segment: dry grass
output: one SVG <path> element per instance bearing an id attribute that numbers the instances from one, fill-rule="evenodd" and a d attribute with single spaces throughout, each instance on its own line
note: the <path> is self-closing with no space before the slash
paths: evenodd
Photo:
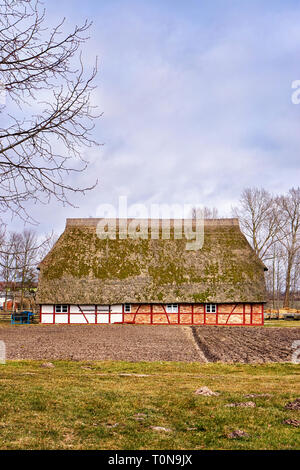
<path id="1" fill-rule="evenodd" d="M 299 412 L 285 408 L 286 403 L 300 396 L 299 364 L 244 365 L 180 363 L 78 362 L 57 361 L 54 368 L 42 368 L 39 361 L 14 361 L 0 367 L 0 449 L 300 449 L 299 429 L 283 423 L 284 419 L 297 419 Z M 249 401 L 245 394 L 270 394 L 270 396 L 251 398 L 256 404 L 256 408 L 231 408 L 224 405 L 234 402 Z M 204 385 L 221 394 L 219 396 L 205 397 L 194 393 L 196 389 Z M 228 434 L 238 429 L 245 431 L 250 436 L 237 439 L 227 438 Z M 161 426 L 172 430 L 168 432 L 153 430 L 150 426 Z"/>
<path id="2" fill-rule="evenodd" d="M 296 327 L 300 329 L 300 320 L 265 320 L 264 322 L 264 326 L 267 327 Z"/>

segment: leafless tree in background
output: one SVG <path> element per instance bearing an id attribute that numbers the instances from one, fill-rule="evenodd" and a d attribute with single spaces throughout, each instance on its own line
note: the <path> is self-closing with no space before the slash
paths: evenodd
<path id="1" fill-rule="evenodd" d="M 37 235 L 33 230 L 27 230 L 24 230 L 21 236 L 21 251 L 19 255 L 19 268 L 18 277 L 20 284 L 20 289 L 21 293 L 20 300 L 20 308 L 23 309 L 24 296 L 26 287 L 29 288 L 37 278 L 37 264 L 39 260 L 40 243 L 38 242 Z"/>
<path id="2" fill-rule="evenodd" d="M 297 277 L 297 267 L 295 263 L 297 261 L 300 250 L 300 187 L 290 189 L 287 195 L 280 196 L 275 199 L 280 220 L 283 222 L 280 226 L 280 242 L 285 252 L 286 264 L 285 290 L 284 299 L 284 307 L 290 307 L 290 293 L 292 284 L 294 284 Z"/>
<path id="3" fill-rule="evenodd" d="M 23 308 L 24 298 L 29 293 L 37 280 L 37 267 L 39 263 L 55 242 L 55 238 L 52 234 L 41 239 L 36 232 L 31 229 L 24 229 L 22 233 L 14 232 L 8 233 L 2 240 L 2 246 L 0 254 L 0 275 L 5 284 L 5 297 L 4 308 L 6 308 L 9 292 L 12 299 L 14 309 L 16 298 L 16 293 L 18 293 L 20 308 Z"/>
<path id="4" fill-rule="evenodd" d="M 290 307 L 290 295 L 295 296 L 299 291 L 300 276 L 299 272 L 300 246 L 300 188 L 289 190 L 288 194 L 273 197 L 270 193 L 261 188 L 247 188 L 241 193 L 240 205 L 232 210 L 234 216 L 239 218 L 241 228 L 259 257 L 267 264 L 269 270 L 266 275 L 267 287 L 272 299 L 273 308 L 279 309 L 282 293 L 284 292 L 283 307 Z"/>
<path id="5" fill-rule="evenodd" d="M 0 105 L 0 212 L 8 211 L 25 219 L 31 219 L 26 210 L 26 202 L 47 202 L 52 196 L 63 203 L 69 203 L 69 193 L 80 192 L 93 188 L 94 184 L 86 188 L 75 187 L 69 182 L 70 173 L 83 171 L 88 163 L 82 158 L 82 149 L 96 144 L 92 137 L 95 115 L 90 103 L 90 97 L 96 72 L 96 65 L 88 76 L 84 71 L 80 49 L 87 39 L 86 35 L 90 25 L 87 21 L 80 26 L 75 26 L 71 32 L 64 34 L 64 19 L 51 30 L 47 30 L 47 20 L 39 0 L 0 0 L 0 83 L 6 94 L 6 101 Z"/>
<path id="6" fill-rule="evenodd" d="M 50 251 L 52 249 L 59 237 L 57 234 L 53 232 L 49 234 L 44 236 L 42 241 L 39 246 L 38 255 L 38 262 L 39 264 Z"/>
<path id="7" fill-rule="evenodd" d="M 5 296 L 4 309 L 6 309 L 7 302 L 8 296 L 9 285 L 13 282 L 13 278 L 15 270 L 14 267 L 15 262 L 14 258 L 15 248 L 15 234 L 11 233 L 6 241 L 3 237 L 1 243 L 1 253 L 0 264 L 1 262 L 0 274 L 5 284 Z"/>
<path id="8" fill-rule="evenodd" d="M 214 219 L 218 218 L 218 209 L 214 207 L 212 208 L 205 206 L 202 208 L 195 208 L 195 206 L 192 210 L 192 218 L 195 219 L 197 218 L 195 217 L 199 214 L 200 217 L 204 217 L 204 219 Z"/>
<path id="9" fill-rule="evenodd" d="M 234 216 L 239 218 L 241 228 L 251 243 L 257 255 L 264 261 L 273 258 L 270 249 L 277 239 L 278 229 L 280 223 L 277 217 L 277 213 L 274 209 L 274 199 L 270 193 L 264 189 L 256 188 L 246 188 L 241 195 L 239 207 L 234 207 L 232 210 Z"/>
<path id="10" fill-rule="evenodd" d="M 296 301 L 295 297 L 300 295 L 300 250 L 298 250 L 295 259 L 292 275 L 291 289 L 292 297 L 292 302 Z"/>
<path id="11" fill-rule="evenodd" d="M 281 305 L 281 294 L 284 289 L 285 263 L 285 259 L 283 249 L 279 242 L 275 242 L 270 249 L 270 257 L 266 263 L 268 267 L 268 271 L 266 273 L 266 277 L 267 291 L 270 293 L 272 302 L 272 308 L 277 310 L 279 316 L 279 309 Z"/>
<path id="12" fill-rule="evenodd" d="M 1 277 L 5 283 L 5 295 L 4 310 L 7 306 L 8 294 L 12 295 L 13 309 L 15 302 L 15 288 L 17 280 L 19 274 L 20 264 L 20 259 L 22 239 L 21 233 L 13 232 L 8 234 L 7 238 L 2 241 L 0 261 L 1 269 Z"/>

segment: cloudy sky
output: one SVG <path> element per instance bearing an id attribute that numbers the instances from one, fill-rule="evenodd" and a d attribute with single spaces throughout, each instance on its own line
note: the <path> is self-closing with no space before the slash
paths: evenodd
<path id="1" fill-rule="evenodd" d="M 231 206 L 236 204 L 243 188 L 249 186 L 262 186 L 273 192 L 283 192 L 292 186 L 299 186 L 300 177 L 300 106 L 291 103 L 292 82 L 300 77 L 300 1 L 209 0 L 44 0 L 50 22 L 67 16 L 66 28 L 87 18 L 93 20 L 90 39 L 84 49 L 84 61 L 89 67 L 97 54 L 100 64 L 94 101 L 103 115 L 97 122 L 95 134 L 102 146 L 88 151 L 84 156 L 90 161 L 89 169 L 73 182 L 88 185 L 98 177 L 99 183 L 96 189 L 83 197 L 72 198 L 78 208 L 61 207 L 56 201 L 46 207 L 35 206 L 31 208 L 32 215 L 40 221 L 39 231 L 63 230 L 66 217 L 86 217 L 99 215 L 99 205 L 106 203 L 118 204 L 118 196 L 128 196 L 128 204 L 175 203 L 201 204 L 218 207 L 220 215 L 230 216 Z"/>

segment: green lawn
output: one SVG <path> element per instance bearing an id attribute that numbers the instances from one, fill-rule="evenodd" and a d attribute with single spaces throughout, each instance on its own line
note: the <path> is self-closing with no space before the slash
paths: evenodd
<path id="1" fill-rule="evenodd" d="M 300 396 L 300 376 L 299 365 L 291 364 L 247 365 L 180 363 L 76 362 L 57 361 L 54 368 L 42 368 L 39 361 L 10 361 L 5 365 L 0 365 L 0 449 L 300 449 L 300 430 L 282 422 L 288 418 L 299 419 L 299 411 L 285 409 L 286 403 Z M 194 394 L 194 390 L 205 385 L 217 392 L 221 392 L 219 396 L 207 397 Z M 256 402 L 256 408 L 235 408 L 225 407 L 227 403 L 249 401 Z M 228 439 L 227 434 L 238 429 L 246 431 L 250 436 L 238 439 Z M 271 397 L 245 398 L 249 393 L 268 393 Z M 150 426 L 161 426 L 172 430 L 167 432 L 153 430 Z M 119 374 L 145 374 L 148 376 L 124 375 Z"/>

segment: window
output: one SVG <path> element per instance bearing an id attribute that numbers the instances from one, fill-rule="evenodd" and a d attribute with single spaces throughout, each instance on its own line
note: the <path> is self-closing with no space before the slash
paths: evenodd
<path id="1" fill-rule="evenodd" d="M 206 304 L 206 313 L 216 313 L 216 304 Z"/>
<path id="2" fill-rule="evenodd" d="M 131 305 L 129 304 L 124 304 L 124 309 L 125 313 L 131 313 Z"/>
<path id="3" fill-rule="evenodd" d="M 167 313 L 178 313 L 178 304 L 167 304 L 166 309 Z"/>
<path id="4" fill-rule="evenodd" d="M 55 308 L 55 313 L 68 313 L 68 305 L 56 305 Z"/>
<path id="5" fill-rule="evenodd" d="M 97 312 L 100 313 L 109 313 L 109 305 L 98 305 L 97 308 Z"/>

